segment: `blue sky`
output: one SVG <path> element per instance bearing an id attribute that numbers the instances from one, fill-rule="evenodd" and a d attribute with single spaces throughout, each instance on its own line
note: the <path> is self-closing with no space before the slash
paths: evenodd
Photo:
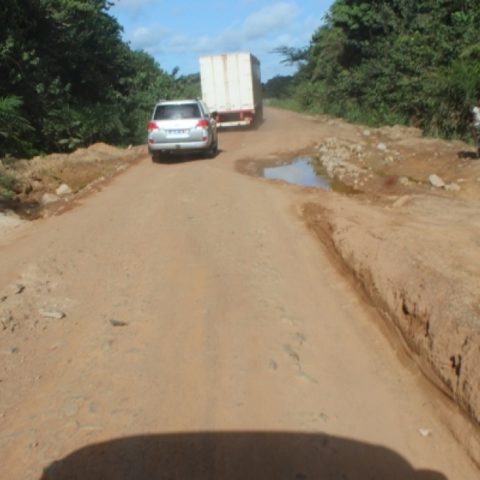
<path id="1" fill-rule="evenodd" d="M 257 0 L 239 0 L 232 2 L 224 2 L 216 0 L 205 1 L 167 0 L 113 0 L 115 4 L 110 11 L 124 28 L 124 39 L 129 42 L 132 48 L 145 50 L 153 56 L 164 70 L 171 72 L 174 67 L 179 66 L 181 74 L 198 73 L 198 56 L 205 54 L 223 53 L 239 51 L 250 51 L 258 57 L 262 65 L 262 77 L 264 81 L 278 74 L 284 75 L 291 73 L 292 69 L 282 65 L 280 56 L 270 53 L 274 48 L 284 45 L 299 47 L 308 45 L 311 35 L 321 25 L 323 17 L 334 0 L 289 0 L 279 1 Z"/>

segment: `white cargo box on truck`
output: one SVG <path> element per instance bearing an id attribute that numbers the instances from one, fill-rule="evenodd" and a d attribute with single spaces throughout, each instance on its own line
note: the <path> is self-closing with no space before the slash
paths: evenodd
<path id="1" fill-rule="evenodd" d="M 253 123 L 260 123 L 263 115 L 260 63 L 256 57 L 249 53 L 231 53 L 227 54 L 204 56 L 200 57 L 200 69 L 202 98 L 212 112 L 216 112 L 217 124 L 222 127 L 231 126 L 249 125 Z"/>

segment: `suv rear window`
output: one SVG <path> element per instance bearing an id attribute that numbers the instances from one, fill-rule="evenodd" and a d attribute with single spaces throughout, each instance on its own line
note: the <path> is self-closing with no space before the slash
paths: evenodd
<path id="1" fill-rule="evenodd" d="M 171 104 L 173 105 L 161 105 L 157 106 L 154 115 L 154 120 L 160 120 L 183 119 L 194 119 L 201 118 L 201 113 L 198 104 L 181 104 L 177 105 Z"/>

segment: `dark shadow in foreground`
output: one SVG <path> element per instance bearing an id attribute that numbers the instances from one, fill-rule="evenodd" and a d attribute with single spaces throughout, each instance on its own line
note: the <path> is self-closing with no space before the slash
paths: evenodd
<path id="1" fill-rule="evenodd" d="M 352 440 L 323 434 L 283 433 L 227 432 L 223 433 L 189 433 L 139 436 L 114 440 L 85 447 L 50 465 L 45 470 L 40 480 L 214 480 L 403 480 L 447 480 L 445 476 L 438 472 L 415 469 L 400 455 L 389 449 Z"/>

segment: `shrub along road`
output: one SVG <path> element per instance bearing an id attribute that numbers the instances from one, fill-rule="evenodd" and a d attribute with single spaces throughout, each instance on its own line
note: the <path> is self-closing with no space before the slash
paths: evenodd
<path id="1" fill-rule="evenodd" d="M 3 328 L 0 332 L 0 477 L 15 479 L 149 479 L 156 478 L 275 479 L 356 478 L 474 480 L 479 472 L 447 426 L 464 421 L 458 411 L 426 382 L 378 317 L 336 267 L 303 220 L 304 203 L 338 197 L 330 192 L 314 192 L 241 174 L 234 166 L 242 159 L 241 169 L 255 171 L 254 160 L 284 158 L 342 131 L 338 125 L 268 109 L 266 122 L 256 131 L 225 132 L 220 136 L 220 154 L 214 159 L 155 164 L 146 158 L 62 215 L 35 221 L 2 237 L 0 248 L 0 310 Z"/>

